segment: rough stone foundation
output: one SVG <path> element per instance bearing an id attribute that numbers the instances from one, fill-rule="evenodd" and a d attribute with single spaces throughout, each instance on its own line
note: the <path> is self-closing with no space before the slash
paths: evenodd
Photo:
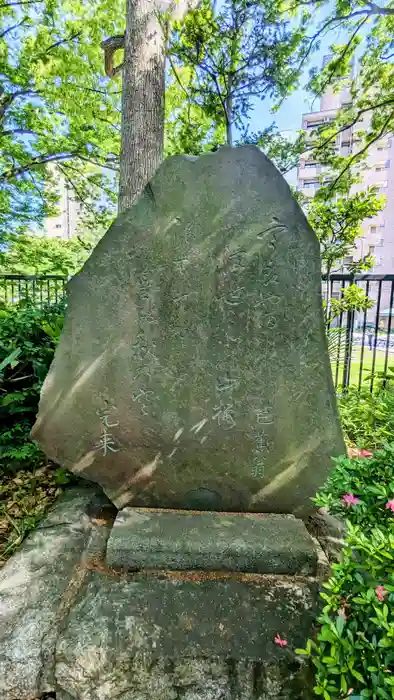
<path id="1" fill-rule="evenodd" d="M 312 633 L 318 602 L 319 576 L 325 561 L 318 544 L 310 538 L 303 524 L 293 517 L 179 513 L 128 510 L 118 515 L 106 497 L 87 487 L 72 490 L 59 500 L 42 524 L 34 531 L 3 569 L 0 576 L 0 700 L 30 700 L 44 696 L 64 700 L 291 700 L 313 697 L 310 668 L 295 652 Z M 288 642 L 283 647 L 274 642 L 277 635 Z M 106 559 L 107 544 L 111 567 Z"/>

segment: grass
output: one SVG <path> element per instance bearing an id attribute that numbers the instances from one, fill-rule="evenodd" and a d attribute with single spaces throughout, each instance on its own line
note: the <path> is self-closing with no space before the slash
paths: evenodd
<path id="1" fill-rule="evenodd" d="M 352 354 L 350 376 L 350 385 L 358 386 L 361 360 L 361 347 L 353 348 Z M 365 346 L 364 350 L 362 366 L 362 384 L 369 385 L 364 379 L 372 374 L 373 351 L 371 351 Z M 377 349 L 376 354 L 374 372 L 383 372 L 385 367 L 385 350 Z M 338 385 L 341 385 L 343 374 L 343 361 L 339 362 Z M 394 353 L 389 353 L 388 358 L 388 367 L 394 367 Z M 335 361 L 332 365 L 334 380 L 335 382 L 336 369 L 336 365 Z"/>

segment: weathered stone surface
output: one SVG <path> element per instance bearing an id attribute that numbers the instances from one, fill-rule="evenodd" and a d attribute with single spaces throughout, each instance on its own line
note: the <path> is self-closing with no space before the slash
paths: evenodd
<path id="1" fill-rule="evenodd" d="M 262 664 L 258 662 L 232 662 L 231 660 L 198 658 L 185 660 L 181 662 L 165 659 L 149 663 L 149 670 L 144 669 L 133 663 L 131 676 L 132 682 L 121 684 L 125 689 L 118 697 L 122 700 L 312 700 L 313 696 L 311 678 L 306 665 L 300 663 L 299 659 L 290 664 L 282 663 Z M 96 677 L 94 689 L 89 687 L 83 696 L 71 694 L 59 686 L 56 695 L 56 700 L 101 700 L 114 700 L 114 684 L 110 681 L 100 685 L 100 677 Z M 73 693 L 79 692 L 80 683 L 78 678 L 73 687 Z"/>
<path id="2" fill-rule="evenodd" d="M 338 561 L 345 546 L 345 542 L 347 531 L 346 522 L 339 519 L 333 516 L 325 509 L 320 509 L 309 518 L 307 524 L 308 530 L 319 542 L 327 557 L 330 562 L 334 562 Z"/>
<path id="3" fill-rule="evenodd" d="M 311 685 L 305 682 L 304 672 L 294 655 L 295 648 L 303 645 L 312 631 L 317 599 L 317 584 L 268 576 L 233 580 L 161 578 L 140 575 L 115 579 L 94 572 L 86 589 L 76 603 L 58 639 L 56 659 L 57 700 L 112 700 L 117 697 L 127 700 L 226 700 L 300 700 L 311 695 Z M 278 647 L 273 640 L 278 633 L 289 642 L 286 648 Z"/>
<path id="4" fill-rule="evenodd" d="M 310 499 L 329 473 L 331 457 L 345 451 L 337 415 L 322 316 L 319 244 L 281 175 L 257 148 L 244 147 L 236 149 L 225 148 L 197 159 L 174 157 L 164 162 L 136 205 L 117 219 L 69 287 L 69 303 L 64 331 L 43 390 L 34 436 L 52 459 L 100 484 L 118 507 L 126 505 L 306 514 L 310 508 Z"/>
<path id="5" fill-rule="evenodd" d="M 316 548 L 302 521 L 291 516 L 247 514 L 191 513 L 175 511 L 154 511 L 126 508 L 119 512 L 108 540 L 107 549 L 107 562 L 109 566 L 128 569 L 141 568 L 153 568 L 175 570 L 243 571 L 253 573 L 297 574 L 316 575 L 317 559 Z"/>
<path id="6" fill-rule="evenodd" d="M 207 571 L 148 571 L 125 575 L 109 569 L 103 561 L 106 540 L 115 513 L 106 498 L 87 488 L 73 490 L 59 501 L 39 528 L 31 535 L 3 569 L 0 578 L 0 700 L 31 700 L 52 692 L 58 700 L 249 700 L 310 700 L 312 684 L 309 669 L 293 653 L 312 633 L 318 600 L 318 583 L 314 578 Z M 274 643 L 277 633 L 288 642 L 284 649 Z M 223 524 L 230 516 L 205 513 L 205 519 L 223 518 Z M 279 522 L 281 517 L 269 515 L 260 518 Z M 286 516 L 289 523 L 295 523 L 293 516 Z M 188 518 L 198 517 L 186 512 Z"/>
<path id="7" fill-rule="evenodd" d="M 83 572 L 80 568 L 81 558 L 92 537 L 92 528 L 88 513 L 88 508 L 95 496 L 95 491 L 88 487 L 71 490 L 57 502 L 44 521 L 27 539 L 0 572 L 0 700 L 27 700 L 38 697 L 44 692 L 54 690 L 54 655 L 57 627 L 83 577 Z M 107 499 L 101 497 L 102 503 Z"/>

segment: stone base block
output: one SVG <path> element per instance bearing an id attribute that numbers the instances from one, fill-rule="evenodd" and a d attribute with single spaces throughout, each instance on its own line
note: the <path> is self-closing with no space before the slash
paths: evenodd
<path id="1" fill-rule="evenodd" d="M 154 568 L 173 570 L 201 570 L 240 571 L 252 573 L 262 573 L 312 575 L 316 573 L 317 559 L 316 547 L 302 522 L 290 515 L 239 513 L 195 512 L 154 509 L 125 508 L 119 512 L 110 535 L 107 548 L 107 561 L 110 567 L 129 569 Z"/>
<path id="2" fill-rule="evenodd" d="M 0 581 L 0 671 L 1 700 L 32 700 L 52 691 L 58 700 L 254 700 L 308 700 L 313 696 L 310 668 L 295 652 L 312 635 L 318 606 L 319 579 L 316 573 L 321 553 L 301 522 L 292 517 L 134 510 L 121 512 L 112 527 L 114 514 L 106 501 L 88 491 L 64 498 L 3 569 Z"/>
<path id="3" fill-rule="evenodd" d="M 304 645 L 313 628 L 317 603 L 317 582 L 300 578 L 237 574 L 217 575 L 207 572 L 158 572 L 154 575 L 146 572 L 112 579 L 103 573 L 94 573 L 72 610 L 57 642 L 56 661 L 57 700 L 113 700 L 116 696 L 126 700 L 291 700 L 311 697 L 311 684 L 307 681 L 309 669 L 295 654 L 295 649 Z M 278 634 L 287 643 L 281 647 L 274 641 Z"/>

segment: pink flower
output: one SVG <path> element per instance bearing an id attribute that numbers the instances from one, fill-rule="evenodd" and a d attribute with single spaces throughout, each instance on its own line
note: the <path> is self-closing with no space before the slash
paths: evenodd
<path id="1" fill-rule="evenodd" d="M 362 457 L 372 457 L 373 455 L 373 453 L 372 452 L 367 450 L 362 449 L 357 453 Z"/>
<path id="2" fill-rule="evenodd" d="M 353 493 L 348 493 L 343 496 L 342 500 L 344 504 L 348 507 L 355 505 L 357 505 L 360 503 L 360 499 L 352 494 Z"/>
<path id="3" fill-rule="evenodd" d="M 283 647 L 287 646 L 287 640 L 281 638 L 279 634 L 277 634 L 274 639 L 275 643 L 281 647 Z"/>
<path id="4" fill-rule="evenodd" d="M 382 585 L 378 585 L 375 589 L 376 597 L 377 595 L 378 600 L 383 601 L 384 601 L 386 594 L 387 596 L 388 591 Z"/>
<path id="5" fill-rule="evenodd" d="M 386 509 L 387 509 L 391 510 L 394 514 L 394 499 L 392 499 L 386 503 Z"/>

